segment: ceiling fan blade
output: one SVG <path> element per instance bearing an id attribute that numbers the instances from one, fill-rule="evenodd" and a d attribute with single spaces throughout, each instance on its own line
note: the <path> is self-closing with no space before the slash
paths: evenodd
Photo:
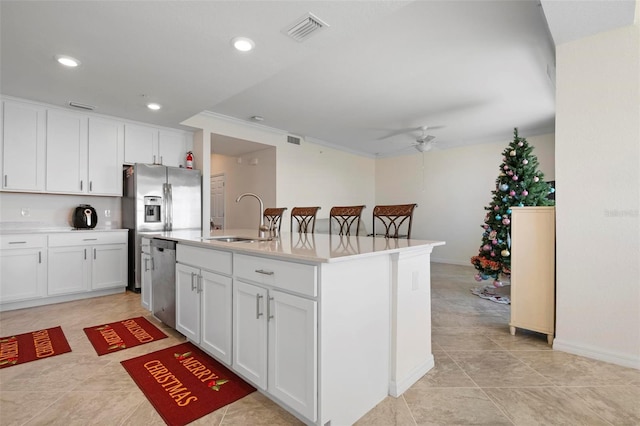
<path id="1" fill-rule="evenodd" d="M 435 136 L 431 135 L 427 135 L 417 139 L 417 142 L 420 143 L 427 143 L 435 139 Z"/>
<path id="2" fill-rule="evenodd" d="M 382 140 L 386 139 L 403 134 L 409 133 L 411 132 L 420 130 L 420 128 L 416 128 L 412 127 L 413 128 L 408 128 L 400 129 L 392 131 L 385 135 L 375 140 Z"/>

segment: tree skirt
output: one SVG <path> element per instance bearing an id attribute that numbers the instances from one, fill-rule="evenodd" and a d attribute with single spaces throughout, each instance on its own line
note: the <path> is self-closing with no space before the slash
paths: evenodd
<path id="1" fill-rule="evenodd" d="M 505 304 L 510 304 L 510 285 L 506 285 L 502 287 L 497 288 L 492 285 L 485 285 L 487 286 L 473 288 L 470 290 L 473 294 L 485 299 L 498 303 Z"/>

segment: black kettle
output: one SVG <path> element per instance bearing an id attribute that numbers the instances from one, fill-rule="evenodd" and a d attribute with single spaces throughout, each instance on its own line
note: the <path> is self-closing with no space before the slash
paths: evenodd
<path id="1" fill-rule="evenodd" d="M 93 229 L 97 224 L 97 214 L 95 209 L 91 206 L 87 204 L 82 204 L 75 208 L 73 216 L 73 226 L 77 229 Z"/>

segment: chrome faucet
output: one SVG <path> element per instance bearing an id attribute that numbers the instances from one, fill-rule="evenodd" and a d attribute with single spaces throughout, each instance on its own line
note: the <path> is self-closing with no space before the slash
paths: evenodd
<path id="1" fill-rule="evenodd" d="M 243 193 L 237 197 L 236 202 L 239 202 L 242 198 L 246 196 L 250 196 L 254 197 L 258 200 L 259 204 L 259 238 L 266 238 L 268 233 L 270 235 L 270 228 L 265 225 L 264 220 L 263 211 L 264 213 L 264 204 L 261 198 L 257 195 L 253 193 Z"/>

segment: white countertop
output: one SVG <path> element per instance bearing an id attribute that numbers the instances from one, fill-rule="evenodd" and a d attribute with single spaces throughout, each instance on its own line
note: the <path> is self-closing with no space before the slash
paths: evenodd
<path id="1" fill-rule="evenodd" d="M 258 230 L 242 229 L 217 230 L 204 237 L 196 230 L 165 232 L 156 233 L 150 232 L 146 236 L 165 238 L 178 242 L 197 246 L 228 250 L 240 253 L 267 255 L 273 257 L 316 262 L 332 262 L 379 254 L 385 252 L 390 253 L 444 245 L 445 241 L 394 239 L 387 239 L 382 237 L 350 236 L 342 236 L 323 234 L 304 234 L 284 232 L 279 237 L 269 241 L 258 241 Z M 206 239 L 212 236 L 235 236 L 257 238 L 255 242 L 224 242 Z"/>
<path id="2" fill-rule="evenodd" d="M 68 227 L 52 227 L 50 228 L 37 228 L 33 229 L 29 228 L 19 229 L 0 229 L 0 235 L 28 234 L 45 234 L 69 232 L 89 232 L 87 233 L 96 232 L 117 232 L 128 231 L 127 229 L 107 228 L 79 229 Z"/>

